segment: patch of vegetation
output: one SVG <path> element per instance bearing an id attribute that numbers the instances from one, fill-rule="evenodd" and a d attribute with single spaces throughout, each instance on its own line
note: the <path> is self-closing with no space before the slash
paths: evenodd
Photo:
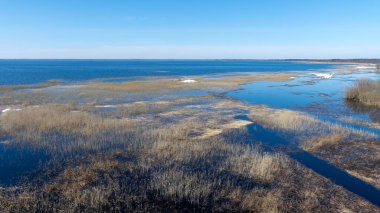
<path id="1" fill-rule="evenodd" d="M 304 150 L 312 153 L 342 169 L 364 181 L 379 187 L 380 185 L 378 180 L 380 176 L 380 171 L 378 166 L 380 161 L 378 152 L 380 147 L 378 142 L 370 142 L 376 138 L 376 135 L 365 131 L 350 129 L 340 125 L 322 121 L 303 113 L 295 111 L 280 109 L 272 109 L 265 107 L 254 107 L 251 111 L 250 117 L 255 121 L 263 125 L 268 128 L 274 128 L 286 137 L 294 141 Z"/>
<path id="2" fill-rule="evenodd" d="M 344 94 L 345 99 L 351 100 L 353 101 L 357 101 L 370 106 L 375 106 L 380 107 L 380 80 L 362 79 L 357 81 L 354 85 L 350 87 L 345 91 L 345 96 Z"/>
<path id="3" fill-rule="evenodd" d="M 270 109 L 265 107 L 248 106 L 239 102 L 212 95 L 187 98 L 170 96 L 170 100 L 146 101 L 144 92 L 129 92 L 95 88 L 78 88 L 73 91 L 59 90 L 53 92 L 39 91 L 7 92 L 0 97 L 10 106 L 20 108 L 22 111 L 8 111 L 0 115 L 0 139 L 5 138 L 8 143 L 0 145 L 16 153 L 27 147 L 36 152 L 35 157 L 41 152 L 48 158 L 40 161 L 39 167 L 27 172 L 12 185 L 0 187 L 0 204 L 2 212 L 102 212 L 106 211 L 121 212 L 125 211 L 144 212 L 322 212 L 362 211 L 375 212 L 377 208 L 362 199 L 348 192 L 322 177 L 299 165 L 285 155 L 274 152 L 264 152 L 259 142 L 249 137 L 245 128 L 250 122 L 234 120 L 234 116 L 242 112 L 250 114 L 252 119 L 270 128 L 277 128 L 284 132 L 291 132 L 301 141 L 324 135 L 342 135 L 346 138 L 353 136 L 360 138 L 361 134 L 333 124 L 327 124 L 305 114 L 292 111 Z M 230 79 L 234 85 L 247 81 L 247 77 Z M 16 162 L 23 152 L 19 152 L 12 161 L 4 161 L 12 164 L 14 169 L 19 168 L 11 162 Z M 220 79 L 210 84 L 222 87 L 230 83 L 225 83 Z M 307 133 L 307 137 L 302 137 L 302 132 Z M 268 75 L 259 78 L 266 79 Z"/>
<path id="4" fill-rule="evenodd" d="M 316 118 L 301 112 L 283 109 L 273 109 L 265 107 L 256 107 L 251 110 L 250 117 L 255 121 L 256 121 L 268 128 L 273 128 L 283 132 L 288 137 L 292 137 L 294 141 L 298 143 L 299 146 L 308 151 L 316 150 L 322 147 L 343 142 L 348 142 L 358 140 L 368 140 L 374 138 L 375 135 L 364 131 L 351 129 L 344 127 L 344 126 L 328 122 L 322 121 Z"/>
<path id="5" fill-rule="evenodd" d="M 4 187 L 0 189 L 0 205 L 3 212 L 42 212 L 46 211 L 85 212 L 123 211 L 152 212 L 183 211 L 194 212 L 218 211 L 227 212 L 263 212 L 328 211 L 361 210 L 376 211 L 375 207 L 336 186 L 323 178 L 298 165 L 287 157 L 277 153 L 266 153 L 260 150 L 259 145 L 247 137 L 244 128 L 237 129 L 230 125 L 234 116 L 229 109 L 208 110 L 208 104 L 201 108 L 191 108 L 173 107 L 171 111 L 143 117 L 139 120 L 129 118 L 127 113 L 122 116 L 116 111 L 111 111 L 106 114 L 96 114 L 71 105 L 47 105 L 27 108 L 17 112 L 9 112 L 1 116 L 0 128 L 2 133 L 11 136 L 10 148 L 29 144 L 50 154 L 53 158 L 28 176 L 27 181 L 19 183 L 16 187 Z M 224 127 L 219 134 L 206 137 L 200 137 L 206 130 Z"/>
<path id="6" fill-rule="evenodd" d="M 240 85 L 246 83 L 256 81 L 287 81 L 296 74 L 280 73 L 255 73 L 255 75 L 245 75 L 228 77 L 212 78 L 203 78 L 199 77 L 192 79 L 195 81 L 192 83 L 184 83 L 179 79 L 172 79 L 168 78 L 156 80 L 133 81 L 129 81 L 116 83 L 91 83 L 82 88 L 82 89 L 118 91 L 141 92 L 155 92 L 159 91 L 182 90 L 200 90 L 221 91 L 225 91 L 230 90 L 236 88 Z"/>
<path id="7" fill-rule="evenodd" d="M 380 156 L 379 154 L 380 150 L 380 146 L 379 142 L 362 142 L 360 141 L 347 144 L 336 144 L 317 151 L 316 154 L 327 160 L 337 166 L 344 169 L 353 175 L 371 184 L 372 184 L 380 189 Z"/>
<path id="8" fill-rule="evenodd" d="M 26 186 L 15 191 L 12 187 L 2 189 L 0 193 L 0 203 L 4 212 L 30 212 L 53 211 L 78 212 L 127 211 L 142 212 L 194 211 L 203 212 L 215 211 L 230 212 L 287 212 L 316 210 L 321 211 L 339 211 L 347 209 L 358 211 L 364 208 L 370 211 L 375 209 L 359 199 L 341 190 L 329 182 L 292 162 L 284 156 L 276 154 L 263 153 L 253 147 L 224 140 L 218 136 L 204 141 L 179 140 L 168 135 L 164 140 L 160 140 L 150 145 L 143 146 L 138 149 L 120 150 L 93 155 L 79 159 L 74 159 L 75 163 L 56 170 L 56 174 L 49 172 L 55 168 L 47 167 L 46 172 L 52 174 L 48 180 L 36 185 Z M 40 170 L 39 175 L 44 176 L 44 172 Z"/>

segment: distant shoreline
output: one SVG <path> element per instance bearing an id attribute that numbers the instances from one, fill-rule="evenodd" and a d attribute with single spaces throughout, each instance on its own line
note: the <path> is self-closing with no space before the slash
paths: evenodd
<path id="1" fill-rule="evenodd" d="M 282 61 L 288 61 L 305 62 L 313 62 L 330 63 L 328 62 L 335 63 L 365 63 L 378 64 L 380 63 L 380 59 L 286 59 Z"/>
<path id="2" fill-rule="evenodd" d="M 275 61 L 298 62 L 309 62 L 332 63 L 372 63 L 379 64 L 380 62 L 380 58 L 378 59 L 173 59 L 142 59 L 134 58 L 136 59 L 131 58 L 119 59 L 95 58 L 91 58 L 85 59 L 87 58 L 71 59 L 70 58 L 64 59 L 59 59 L 61 58 L 54 59 L 46 58 L 48 59 L 38 58 L 33 59 L 25 58 L 26 59 L 20 58 L 9 58 L 11 59 L 4 58 L 0 58 L 0 61 L 13 60 L 18 60 L 33 61 L 31 60 L 40 61 L 93 61 L 148 61 Z"/>

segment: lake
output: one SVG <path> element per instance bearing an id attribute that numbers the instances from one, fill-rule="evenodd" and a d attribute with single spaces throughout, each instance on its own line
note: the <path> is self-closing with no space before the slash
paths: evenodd
<path id="1" fill-rule="evenodd" d="M 306 71 L 326 69 L 336 66 L 336 64 L 308 63 L 281 61 L 236 60 L 0 60 L 0 85 L 6 85 L 29 84 L 44 82 L 53 79 L 60 79 L 69 82 L 87 80 L 101 78 L 118 78 L 148 76 L 182 76 L 201 75 L 231 73 L 242 72 L 272 72 L 295 71 Z"/>

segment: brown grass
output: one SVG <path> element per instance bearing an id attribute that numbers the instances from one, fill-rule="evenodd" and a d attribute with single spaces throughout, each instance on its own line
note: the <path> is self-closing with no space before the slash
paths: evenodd
<path id="1" fill-rule="evenodd" d="M 304 145 L 304 148 L 309 151 L 315 151 L 325 148 L 323 147 L 327 147 L 335 145 L 343 141 L 344 141 L 345 137 L 344 135 L 336 135 L 332 134 L 330 135 L 316 136 L 311 138 L 307 141 L 307 145 Z"/>
<path id="2" fill-rule="evenodd" d="M 242 84 L 255 81 L 283 81 L 288 80 L 295 74 L 277 73 L 268 73 L 264 74 L 260 73 L 256 73 L 258 74 L 251 75 L 232 77 L 210 78 L 206 78 L 196 77 L 191 79 L 198 81 L 194 83 L 185 83 L 181 82 L 181 79 L 162 79 L 154 80 L 136 81 L 132 81 L 117 83 L 96 83 L 87 85 L 84 87 L 80 87 L 83 89 L 95 89 L 117 91 L 142 92 L 150 92 L 166 90 L 198 90 L 219 89 L 228 90 L 233 89 Z"/>
<path id="3" fill-rule="evenodd" d="M 40 211 L 48 209 L 54 209 L 58 211 L 74 212 L 83 210 L 90 211 L 98 211 L 112 207 L 116 207 L 134 210 L 141 208 L 145 210 L 156 210 L 168 208 L 183 208 L 202 209 L 204 205 L 206 209 L 238 211 L 232 208 L 238 200 L 232 200 L 234 189 L 240 189 L 242 194 L 251 189 L 241 184 L 238 177 L 245 177 L 247 184 L 270 184 L 278 177 L 278 173 L 287 167 L 288 161 L 285 157 L 261 152 L 254 148 L 231 143 L 219 138 L 212 137 L 207 140 L 199 140 L 191 136 L 193 131 L 209 125 L 215 125 L 218 121 L 209 116 L 211 120 L 207 123 L 202 122 L 205 114 L 194 112 L 185 119 L 178 121 L 178 125 L 154 125 L 132 136 L 126 140 L 120 136 L 118 132 L 134 126 L 126 119 L 109 119 L 98 117 L 87 112 L 79 111 L 71 106 L 52 105 L 26 109 L 17 113 L 10 112 L 1 118 L 1 125 L 4 132 L 11 135 L 16 140 L 26 143 L 32 143 L 40 147 L 48 146 L 53 153 L 62 152 L 58 143 L 63 143 L 70 147 L 69 151 L 82 150 L 72 145 L 71 140 L 81 143 L 91 144 L 93 150 L 102 151 L 105 144 L 104 135 L 98 133 L 107 130 L 107 139 L 117 137 L 118 143 L 125 143 L 129 151 L 118 151 L 108 155 L 90 155 L 88 163 L 84 160 L 60 171 L 57 167 L 59 175 L 45 183 L 40 189 L 15 195 L 17 197 L 0 196 L 0 203 L 9 210 L 32 211 Z M 255 199 L 259 206 L 243 204 L 237 207 L 239 211 L 249 207 L 254 210 L 266 212 L 269 200 L 279 200 L 268 190 L 260 190 L 264 197 L 259 199 Z M 136 141 L 141 141 L 143 145 L 138 147 L 127 145 Z M 71 136 L 68 141 L 65 137 L 57 139 L 57 135 L 64 135 Z M 86 152 L 81 151 L 83 156 L 89 156 Z M 47 171 L 55 169 L 48 166 Z M 58 203 L 52 201 L 59 198 Z M 142 206 L 136 207 L 135 202 Z M 146 181 L 139 180 L 146 177 Z M 252 199 L 256 195 L 251 193 Z M 25 202 L 18 204 L 21 200 Z"/>
<path id="4" fill-rule="evenodd" d="M 90 212 L 99 212 L 122 209 L 126 211 L 151 212 L 184 211 L 271 212 L 317 211 L 319 212 L 338 211 L 343 208 L 353 211 L 364 210 L 372 211 L 377 210 L 361 200 L 346 193 L 320 177 L 294 164 L 288 159 L 281 155 L 274 155 L 260 152 L 255 148 L 233 144 L 215 138 L 210 141 L 178 141 L 171 144 L 167 142 L 158 142 L 153 146 L 147 146 L 143 150 L 125 151 L 118 151 L 93 156 L 77 165 L 68 166 L 56 176 L 39 188 L 19 192 L 8 190 L 0 191 L 0 203 L 5 212 L 39 211 Z"/>
<path id="5" fill-rule="evenodd" d="M 375 137 L 374 134 L 359 130 L 350 129 L 337 124 L 325 122 L 301 112 L 283 109 L 272 109 L 265 107 L 254 107 L 251 111 L 250 118 L 269 128 L 274 128 L 288 133 L 292 133 L 299 143 L 302 148 L 306 150 L 314 150 L 326 146 L 346 141 L 346 142 L 358 140 L 368 140 Z"/>
<path id="6" fill-rule="evenodd" d="M 363 126 L 371 128 L 380 129 L 380 123 L 378 122 L 373 122 L 366 120 L 357 118 L 355 117 L 345 116 L 338 119 L 341 120 L 343 122 L 351 124 L 360 125 L 358 126 Z"/>
<path id="7" fill-rule="evenodd" d="M 339 144 L 335 144 L 331 146 L 325 148 L 315 153 L 318 155 L 326 159 L 331 163 L 339 167 L 344 169 L 348 172 L 357 177 L 371 184 L 372 184 L 380 189 L 380 170 L 379 166 L 380 158 L 379 151 L 380 153 L 380 146 L 379 142 L 365 142 L 359 141 L 343 145 Z"/>
<path id="8" fill-rule="evenodd" d="M 46 164 L 20 188 L 6 187 L 0 190 L 0 205 L 4 212 L 96 212 L 115 211 L 158 212 L 186 211 L 197 212 L 207 211 L 222 212 L 316 212 L 338 211 L 343 208 L 355 211 L 363 210 L 376 211 L 375 207 L 335 186 L 330 182 L 298 165 L 282 154 L 262 152 L 257 144 L 244 144 L 255 142 L 248 138 L 244 126 L 249 123 L 233 121 L 234 109 L 226 104 L 218 104 L 218 99 L 213 99 L 212 104 L 208 103 L 199 108 L 176 106 L 176 101 L 159 104 L 149 103 L 137 103 L 137 108 L 148 104 L 153 107 L 170 106 L 164 113 L 152 110 L 153 116 L 139 116 L 140 120 L 130 118 L 131 114 L 112 111 L 108 114 L 92 113 L 91 105 L 79 108 L 71 105 L 50 105 L 35 107 L 27 107 L 18 112 L 10 112 L 0 117 L 0 132 L 12 137 L 11 144 L 31 144 L 44 150 L 54 157 L 51 162 Z M 320 125 L 317 120 L 303 117 L 290 121 L 297 124 L 286 130 L 303 130 L 297 125 L 304 125 L 305 121 Z M 292 112 L 288 112 L 273 124 L 284 129 L 288 128 L 287 118 L 298 115 Z M 255 116 L 273 112 L 267 109 L 249 108 Z M 209 129 L 218 130 L 218 134 L 202 137 Z M 133 110 L 135 106 L 127 105 L 124 110 Z M 219 108 L 212 106 L 224 106 Z M 187 99 L 183 102 L 192 101 Z"/>
<path id="9" fill-rule="evenodd" d="M 1 121 L 3 130 L 19 140 L 39 143 L 47 133 L 60 131 L 62 134 L 90 136 L 102 131 L 106 131 L 110 129 L 117 128 L 118 126 L 129 125 L 133 123 L 127 119 L 113 120 L 100 118 L 86 112 L 80 111 L 69 105 L 48 105 L 44 106 L 40 106 L 28 108 L 21 111 L 13 112 L 9 112 L 2 116 Z"/>
<path id="10" fill-rule="evenodd" d="M 380 106 L 380 81 L 378 81 L 367 79 L 362 79 L 357 81 L 354 85 L 348 88 L 345 92 L 345 98 L 349 100 L 358 101 L 364 104 L 372 106 Z"/>

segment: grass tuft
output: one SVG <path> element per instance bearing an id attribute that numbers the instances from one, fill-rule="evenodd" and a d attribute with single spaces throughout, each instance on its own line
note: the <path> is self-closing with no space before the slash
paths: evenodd
<path id="1" fill-rule="evenodd" d="M 344 95 L 345 99 L 355 101 L 357 101 L 367 105 L 380 107 L 380 80 L 362 79 L 360 80 L 359 80 L 353 85 L 346 90 Z"/>

